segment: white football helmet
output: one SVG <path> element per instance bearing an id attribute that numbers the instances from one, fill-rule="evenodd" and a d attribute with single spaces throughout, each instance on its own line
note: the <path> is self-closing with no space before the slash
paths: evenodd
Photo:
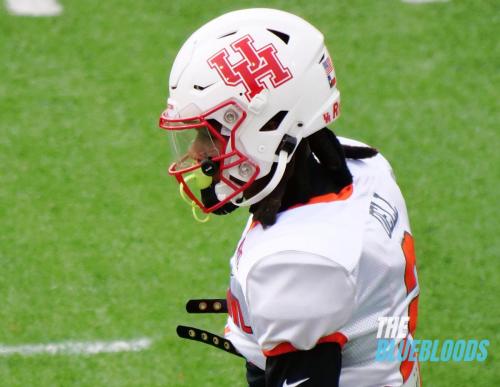
<path id="1" fill-rule="evenodd" d="M 160 117 L 160 126 L 173 134 L 172 143 L 177 158 L 168 170 L 182 186 L 185 193 L 205 212 L 211 212 L 230 202 L 238 206 L 250 205 L 259 201 L 272 192 L 282 178 L 285 169 L 301 139 L 321 129 L 336 119 L 340 112 L 340 98 L 331 57 L 325 47 L 323 35 L 308 22 L 290 13 L 272 9 L 246 9 L 225 14 L 209 22 L 192 34 L 179 51 L 170 74 L 167 108 Z M 273 173 L 261 190 L 250 197 L 242 193 L 249 188 L 255 180 L 266 176 Z M 209 187 L 215 190 L 218 202 L 205 205 L 200 197 L 200 191 Z"/>

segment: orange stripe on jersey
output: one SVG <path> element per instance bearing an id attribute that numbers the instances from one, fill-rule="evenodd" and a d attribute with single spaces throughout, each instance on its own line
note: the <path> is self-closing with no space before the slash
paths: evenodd
<path id="1" fill-rule="evenodd" d="M 411 234 L 405 231 L 401 245 L 404 255 L 406 263 L 405 266 L 404 281 L 407 292 L 408 295 L 418 286 L 417 278 L 415 274 L 416 266 L 416 260 L 414 240 Z M 418 314 L 418 305 L 419 297 L 418 295 L 410 301 L 408 308 L 408 314 L 409 318 L 408 329 L 409 334 L 414 337 L 417 324 Z M 406 359 L 401 362 L 400 368 L 400 372 L 403 378 L 403 381 L 406 382 L 412 372 L 415 362 L 408 359 Z M 409 345 L 407 339 L 404 339 L 403 346 Z"/>
<path id="2" fill-rule="evenodd" d="M 353 185 L 351 184 L 345 187 L 338 193 L 330 193 L 321 195 L 311 198 L 308 202 L 304 204 L 300 204 L 290 207 L 290 209 L 296 208 L 305 205 L 323 203 L 346 200 L 352 195 L 353 191 Z"/>
<path id="3" fill-rule="evenodd" d="M 411 361 L 407 359 L 401 362 L 400 367 L 400 372 L 402 376 L 403 380 L 403 383 L 407 381 L 414 367 L 415 363 L 414 361 Z M 403 339 L 403 348 L 405 348 L 408 344 L 409 346 L 407 339 Z M 404 353 L 405 349 L 402 349 L 402 353 Z M 414 356 L 417 356 L 416 352 Z"/>
<path id="4" fill-rule="evenodd" d="M 352 195 L 353 191 L 353 185 L 351 184 L 345 187 L 338 193 L 330 193 L 321 195 L 311 198 L 308 202 L 294 205 L 286 209 L 288 210 L 293 209 L 307 205 L 314 204 L 323 203 L 346 200 Z M 249 231 L 256 227 L 261 222 L 254 220 L 251 224 L 248 230 Z"/>
<path id="5" fill-rule="evenodd" d="M 278 356 L 286 353 L 298 351 L 291 343 L 287 342 L 278 345 L 274 348 L 272 350 L 264 351 L 263 352 L 266 357 Z"/>
<path id="6" fill-rule="evenodd" d="M 253 220 L 247 232 L 247 233 L 258 225 L 260 224 L 260 222 L 256 220 Z"/>
<path id="7" fill-rule="evenodd" d="M 400 372 L 403 378 L 404 383 L 408 380 L 414 369 L 416 366 L 416 372 L 418 373 L 419 387 L 422 387 L 422 382 L 420 370 L 420 364 L 417 359 L 417 361 L 411 361 L 407 359 L 407 360 L 402 361 L 400 367 Z M 404 339 L 404 342 L 402 352 L 404 352 L 405 351 L 404 346 L 409 345 L 407 339 Z M 418 358 L 418 352 L 415 352 L 415 357 Z"/>
<path id="8" fill-rule="evenodd" d="M 340 332 L 336 332 L 332 334 L 321 338 L 318 342 L 318 344 L 325 343 L 338 343 L 341 347 L 341 348 L 346 344 L 348 340 L 346 336 Z"/>
<path id="9" fill-rule="evenodd" d="M 268 357 L 277 356 L 281 355 L 286 353 L 300 351 L 294 347 L 290 342 L 286 342 L 278 345 L 271 350 L 263 351 L 264 355 Z M 341 348 L 345 345 L 348 340 L 346 336 L 340 332 L 336 332 L 332 334 L 323 337 L 318 340 L 317 344 L 328 343 L 338 343 Z"/>

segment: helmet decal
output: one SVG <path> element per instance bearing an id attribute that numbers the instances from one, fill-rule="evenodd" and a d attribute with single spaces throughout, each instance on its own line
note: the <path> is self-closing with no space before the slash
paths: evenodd
<path id="1" fill-rule="evenodd" d="M 253 45 L 254 39 L 248 34 L 230 44 L 234 52 L 239 54 L 244 58 L 233 64 L 229 61 L 229 53 L 225 48 L 219 51 L 208 59 L 208 63 L 211 68 L 217 70 L 218 74 L 227 85 L 232 86 L 243 84 L 246 90 L 245 95 L 248 101 L 261 92 L 266 86 L 264 79 L 268 78 L 275 89 L 293 78 L 292 74 L 288 68 L 283 66 L 278 57 L 276 47 L 271 43 L 261 48 L 257 49 Z"/>
<path id="2" fill-rule="evenodd" d="M 336 86 L 336 80 L 334 67 L 332 62 L 331 57 L 327 56 L 322 62 L 323 67 L 325 71 L 325 73 L 327 77 L 328 83 L 330 87 L 331 88 Z"/>

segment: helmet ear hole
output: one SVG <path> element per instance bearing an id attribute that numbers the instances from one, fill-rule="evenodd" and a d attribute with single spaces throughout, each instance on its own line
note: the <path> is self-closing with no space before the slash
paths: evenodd
<path id="1" fill-rule="evenodd" d="M 288 113 L 288 111 L 279 111 L 258 130 L 261 132 L 267 132 L 276 130 L 284 119 Z"/>

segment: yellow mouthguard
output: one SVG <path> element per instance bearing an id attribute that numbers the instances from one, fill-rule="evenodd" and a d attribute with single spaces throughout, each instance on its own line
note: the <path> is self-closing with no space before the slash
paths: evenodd
<path id="1" fill-rule="evenodd" d="M 190 182 L 192 182 L 194 188 L 200 190 L 207 188 L 211 185 L 212 181 L 212 177 L 204 175 L 202 171 L 198 169 L 192 173 L 186 176 L 185 181 L 187 185 Z M 210 215 L 202 213 L 202 212 L 195 202 L 188 197 L 184 191 L 182 183 L 179 186 L 180 190 L 179 190 L 181 198 L 192 208 L 192 214 L 195 220 L 201 223 L 207 223 L 210 219 Z M 200 217 L 199 213 L 206 216 L 204 217 Z"/>

